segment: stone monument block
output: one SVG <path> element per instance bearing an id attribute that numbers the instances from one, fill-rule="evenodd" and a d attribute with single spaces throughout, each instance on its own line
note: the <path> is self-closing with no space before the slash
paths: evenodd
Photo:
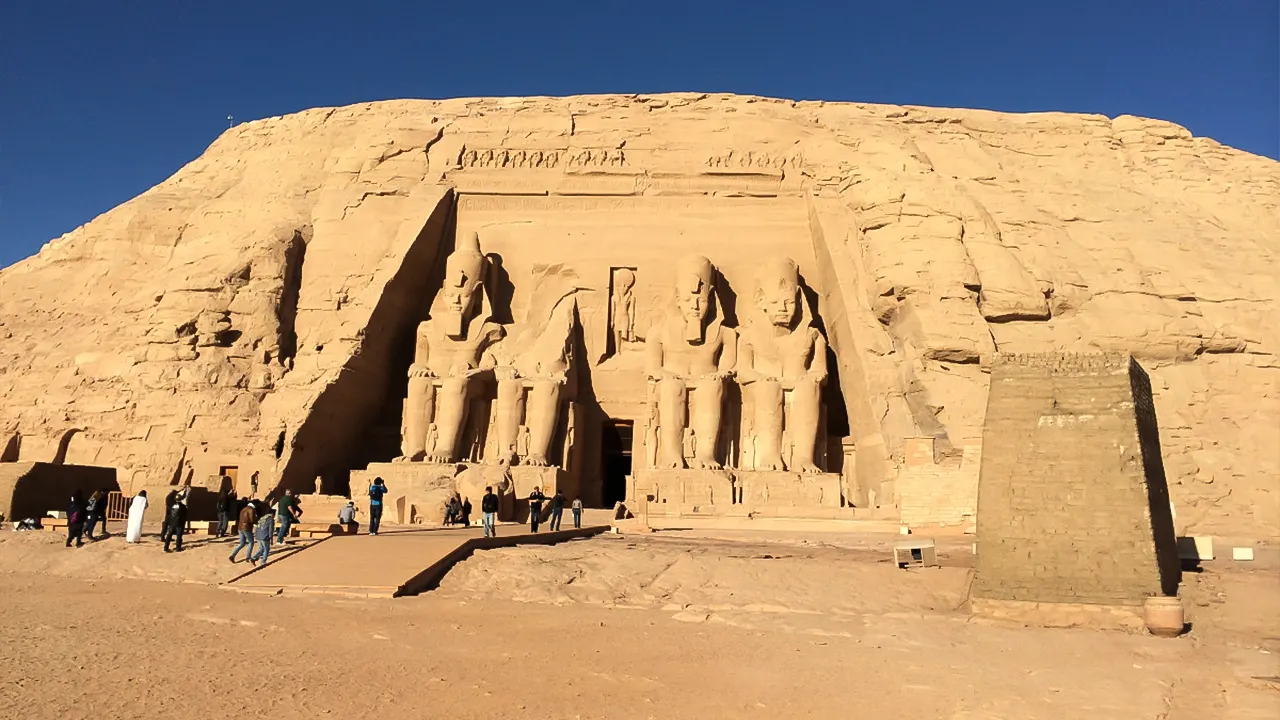
<path id="1" fill-rule="evenodd" d="M 1009 613 L 1012 607 L 1037 608 L 1052 604 L 1102 606 L 1139 611 L 1145 598 L 1176 594 L 1180 571 L 1150 385 L 1145 371 L 1126 354 L 1047 354 L 999 356 L 993 364 L 977 503 L 978 558 L 973 590 L 975 612 Z"/>
<path id="2" fill-rule="evenodd" d="M 634 483 L 637 499 L 648 497 L 650 508 L 658 512 L 664 504 L 670 506 L 689 505 L 707 505 L 728 506 L 733 503 L 733 484 L 731 472 L 723 470 L 652 469 L 638 471 Z"/>
<path id="3" fill-rule="evenodd" d="M 812 474 L 786 471 L 738 471 L 736 475 L 736 482 L 739 489 L 739 500 L 742 504 L 752 506 L 770 506 L 841 507 L 841 475 L 833 473 Z"/>
<path id="4" fill-rule="evenodd" d="M 383 525 L 439 524 L 443 520 L 445 503 L 456 489 L 456 478 L 467 466 L 460 463 L 447 464 L 394 462 L 396 463 L 372 463 L 364 471 L 352 471 L 350 484 L 352 497 L 363 512 L 368 510 L 367 490 L 375 477 L 381 477 L 388 488 L 384 501 Z"/>

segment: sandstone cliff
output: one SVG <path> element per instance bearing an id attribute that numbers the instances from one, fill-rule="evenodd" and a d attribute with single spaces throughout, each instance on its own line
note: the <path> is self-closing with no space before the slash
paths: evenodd
<path id="1" fill-rule="evenodd" d="M 455 193 L 599 194 L 604 184 L 639 197 L 678 195 L 795 196 L 806 206 L 816 259 L 808 279 L 819 292 L 861 472 L 891 479 L 907 437 L 934 436 L 942 454 L 979 443 L 988 381 L 983 362 L 995 352 L 1118 350 L 1133 353 L 1150 372 L 1179 530 L 1280 536 L 1280 198 L 1280 165 L 1156 120 L 1048 113 L 1028 114 L 679 94 L 674 95 L 396 101 L 310 111 L 237 125 L 171 178 L 0 272 L 0 427 L 5 459 L 115 465 L 123 487 L 155 486 L 223 462 L 261 468 L 270 481 L 299 484 L 360 458 L 367 436 L 351 428 L 373 423 L 395 389 L 396 339 L 420 314 L 442 246 L 453 228 Z"/>

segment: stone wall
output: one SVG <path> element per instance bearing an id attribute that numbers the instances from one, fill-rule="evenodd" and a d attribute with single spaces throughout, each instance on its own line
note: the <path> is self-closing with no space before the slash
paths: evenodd
<path id="1" fill-rule="evenodd" d="M 980 465 L 982 457 L 981 445 L 968 445 L 946 457 L 936 458 L 936 438 L 909 438 L 904 446 L 905 463 L 899 472 L 896 484 L 902 523 L 909 527 L 959 527 L 971 533 L 975 527 Z M 879 502 L 883 506 L 892 499 L 884 498 Z"/>
<path id="2" fill-rule="evenodd" d="M 984 439 L 978 502 L 978 564 L 972 593 L 977 598 L 1046 603 L 1139 604 L 1144 597 L 1175 593 L 1179 579 L 1167 490 L 1159 450 L 1147 374 L 1125 354 L 1053 354 L 999 356 L 994 363 Z"/>

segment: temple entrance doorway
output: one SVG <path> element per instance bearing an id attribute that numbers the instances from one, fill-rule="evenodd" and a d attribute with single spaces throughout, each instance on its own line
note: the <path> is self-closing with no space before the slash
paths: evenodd
<path id="1" fill-rule="evenodd" d="M 625 420 L 610 420 L 603 423 L 601 446 L 602 467 L 601 471 L 603 486 L 602 498 L 604 507 L 611 508 L 618 502 L 626 500 L 627 477 L 632 473 L 632 452 L 633 422 Z"/>
<path id="2" fill-rule="evenodd" d="M 238 486 L 238 466 L 220 466 L 219 471 L 219 478 L 223 477 L 230 478 L 230 486 L 226 488 L 221 487 L 221 479 L 220 482 L 220 490 L 232 490 L 240 494 L 240 490 Z"/>

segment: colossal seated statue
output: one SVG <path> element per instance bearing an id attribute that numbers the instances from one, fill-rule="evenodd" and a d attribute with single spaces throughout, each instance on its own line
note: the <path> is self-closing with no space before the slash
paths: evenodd
<path id="1" fill-rule="evenodd" d="M 490 374 L 495 363 L 490 350 L 504 335 L 504 327 L 492 320 L 490 298 L 485 281 L 489 263 L 480 251 L 478 234 L 472 233 L 460 240 L 447 259 L 443 286 L 433 301 L 428 319 L 418 325 L 414 361 L 410 368 L 402 431 L 402 460 L 452 463 L 458 460 L 461 431 L 466 421 L 471 398 L 486 374 Z"/>
<path id="2" fill-rule="evenodd" d="M 657 443 L 656 468 L 685 469 L 687 453 L 690 466 L 696 469 L 718 469 L 722 467 L 718 454 L 725 384 L 735 364 L 737 338 L 733 329 L 724 327 L 717 294 L 715 269 L 705 256 L 688 256 L 676 264 L 674 286 L 674 309 L 650 330 L 646 339 L 646 377 L 655 387 L 657 426 L 655 434 Z M 686 443 L 693 446 L 686 454 Z"/>
<path id="3" fill-rule="evenodd" d="M 498 382 L 496 406 L 495 431 L 498 448 L 495 461 L 502 465 L 518 463 L 538 467 L 547 467 L 550 446 L 555 436 L 561 414 L 561 399 L 569 379 L 576 315 L 575 286 L 545 275 L 534 279 L 535 292 L 525 322 L 514 338 L 508 337 L 494 350 L 499 362 L 494 371 Z"/>
<path id="4" fill-rule="evenodd" d="M 766 261 L 758 273 L 753 298 L 754 308 L 740 338 L 736 376 L 743 389 L 747 441 L 742 449 L 752 469 L 766 471 L 790 470 L 805 473 L 821 473 L 814 460 L 821 406 L 821 395 L 827 376 L 826 341 L 813 323 L 808 303 L 803 296 L 796 264 L 790 258 L 773 258 Z M 784 431 L 791 449 L 789 462 L 783 462 Z"/>

